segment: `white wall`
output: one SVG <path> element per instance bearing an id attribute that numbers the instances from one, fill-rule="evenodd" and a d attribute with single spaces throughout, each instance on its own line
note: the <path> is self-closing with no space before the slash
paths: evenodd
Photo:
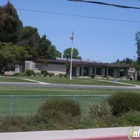
<path id="1" fill-rule="evenodd" d="M 48 70 L 46 71 L 51 72 L 55 74 L 56 75 L 60 73 L 61 73 L 65 74 L 66 72 L 66 65 L 64 64 L 48 64 L 48 66 L 45 66 L 40 63 L 38 63 L 31 61 L 25 61 L 25 71 L 29 69 L 34 70 L 35 73 L 40 73 L 42 69 L 43 70 Z"/>
<path id="2" fill-rule="evenodd" d="M 60 73 L 61 73 L 65 74 L 66 72 L 66 65 L 64 64 L 48 64 L 48 66 L 45 66 L 45 70 L 49 71 L 47 72 L 52 72 L 56 74 L 56 75 Z"/>

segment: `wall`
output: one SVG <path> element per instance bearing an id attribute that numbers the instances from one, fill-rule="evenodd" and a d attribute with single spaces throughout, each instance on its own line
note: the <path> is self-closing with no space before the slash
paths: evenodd
<path id="1" fill-rule="evenodd" d="M 61 73 L 65 74 L 66 72 L 66 65 L 64 64 L 49 64 L 46 66 L 40 63 L 38 63 L 31 61 L 25 61 L 25 71 L 28 69 L 34 70 L 35 73 L 40 73 L 42 69 L 43 70 L 48 70 L 46 71 L 51 72 L 55 74 L 56 75 L 60 73 Z"/>

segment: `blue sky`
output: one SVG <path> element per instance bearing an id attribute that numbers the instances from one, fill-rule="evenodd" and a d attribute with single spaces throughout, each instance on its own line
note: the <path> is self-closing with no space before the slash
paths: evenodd
<path id="1" fill-rule="evenodd" d="M 62 53 L 66 48 L 71 47 L 71 43 L 70 36 L 74 28 L 74 38 L 73 47 L 77 48 L 81 57 L 85 60 L 86 59 L 94 60 L 104 62 L 112 62 L 118 59 L 122 60 L 127 57 L 134 59 L 134 55 L 137 57 L 136 51 L 137 47 L 134 40 L 136 32 L 140 31 L 140 10 L 128 9 L 123 9 L 107 6 L 92 4 L 76 2 L 72 2 L 65 0 L 9 0 L 14 6 L 17 10 L 19 17 L 22 21 L 24 26 L 29 26 L 36 27 L 40 35 L 41 36 L 45 34 L 47 35 L 47 37 L 58 50 Z M 60 15 L 47 13 L 30 12 L 19 10 L 20 9 L 25 9 L 42 11 L 69 14 L 87 16 L 97 17 L 126 20 L 139 21 L 139 23 L 114 21 L 98 19 L 94 18 L 86 18 Z M 140 7 L 140 1 L 136 0 L 114 0 L 112 3 L 112 0 L 95 0 L 97 1 L 118 4 L 126 5 L 131 6 Z M 0 0 L 0 4 L 1 6 L 7 3 L 7 0 Z"/>

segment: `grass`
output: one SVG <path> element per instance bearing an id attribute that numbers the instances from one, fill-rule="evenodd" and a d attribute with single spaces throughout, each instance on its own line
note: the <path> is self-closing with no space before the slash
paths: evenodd
<path id="1" fill-rule="evenodd" d="M 83 115 L 87 114 L 88 108 L 88 104 L 92 102 L 94 102 L 98 103 L 102 101 L 108 97 L 105 95 L 110 95 L 114 94 L 114 93 L 119 90 L 113 89 L 71 89 L 73 88 L 66 89 L 60 88 L 32 87 L 8 87 L 0 86 L 0 116 L 5 116 L 10 114 L 10 111 L 12 115 L 21 115 L 25 116 L 28 115 L 35 114 L 39 106 L 40 105 L 47 100 L 58 97 L 61 98 L 67 98 L 72 99 L 78 102 L 81 106 L 83 111 Z M 134 91 L 138 93 L 140 92 L 138 91 Z"/>
<path id="2" fill-rule="evenodd" d="M 22 80 L 24 79 L 19 79 L 15 77 L 0 77 L 0 82 L 31 82 L 33 81 Z"/>
<path id="3" fill-rule="evenodd" d="M 0 95 L 109 95 L 114 93 L 119 90 L 117 89 L 93 89 L 87 88 L 83 89 L 73 88 L 69 88 L 65 89 L 61 88 L 43 87 L 19 87 L 21 86 L 17 87 L 14 87 L 0 86 Z M 134 91 L 139 93 L 139 91 L 138 90 Z"/>
<path id="4" fill-rule="evenodd" d="M 118 80 L 118 82 L 127 83 L 129 84 L 140 85 L 140 81 L 128 80 Z"/>
<path id="5" fill-rule="evenodd" d="M 122 84 L 117 84 L 113 82 L 112 83 L 110 82 L 103 81 L 99 81 L 95 79 L 87 78 L 74 78 L 71 80 L 68 79 L 70 78 L 66 78 L 52 77 L 43 77 L 43 76 L 41 77 L 37 76 L 33 77 L 35 76 L 32 76 L 28 77 L 30 76 L 18 77 L 17 75 L 17 78 L 24 78 L 33 80 L 43 82 L 57 84 L 70 84 L 85 85 L 99 85 L 114 86 L 119 86 Z M 128 85 L 124 85 L 122 86 L 126 86 Z"/>
<path id="6" fill-rule="evenodd" d="M 10 114 L 13 115 L 20 115 L 24 116 L 31 115 L 35 114 L 39 106 L 47 100 L 51 99 L 52 98 L 64 98 L 71 99 L 76 101 L 81 105 L 83 113 L 83 115 L 87 113 L 88 103 L 93 102 L 101 102 L 105 97 L 96 96 L 98 97 L 90 96 L 83 96 L 85 97 L 79 96 L 63 96 L 59 97 L 53 96 L 43 96 L 39 95 L 41 96 L 6 96 L 0 97 L 0 101 L 1 105 L 0 106 L 0 116 L 5 116 Z"/>

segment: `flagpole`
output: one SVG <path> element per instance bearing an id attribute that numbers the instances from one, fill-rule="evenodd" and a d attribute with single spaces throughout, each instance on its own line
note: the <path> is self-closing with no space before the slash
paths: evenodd
<path id="1" fill-rule="evenodd" d="M 72 40 L 71 47 L 71 55 L 70 68 L 70 80 L 72 80 L 72 60 L 73 56 L 72 58 L 73 52 L 73 43 L 74 35 L 74 31 L 73 29 L 70 39 Z"/>
<path id="2" fill-rule="evenodd" d="M 71 50 L 71 56 L 70 69 L 70 80 L 72 80 L 72 60 L 73 48 L 73 40 L 72 38 Z"/>

